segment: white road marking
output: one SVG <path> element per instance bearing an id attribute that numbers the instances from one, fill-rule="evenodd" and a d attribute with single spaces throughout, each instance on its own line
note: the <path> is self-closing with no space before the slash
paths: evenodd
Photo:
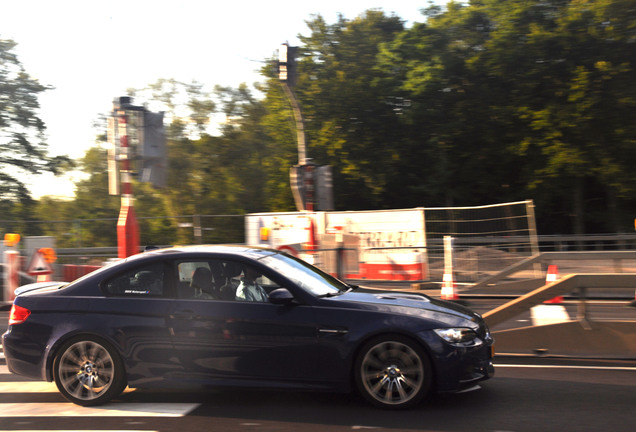
<path id="1" fill-rule="evenodd" d="M 0 382 L 0 394 L 11 393 L 59 393 L 56 386 L 53 382 L 39 381 L 19 381 L 15 382 Z"/>
<path id="2" fill-rule="evenodd" d="M 67 403 L 8 403 L 0 404 L 0 417 L 70 417 L 74 416 L 89 417 L 182 417 L 197 408 L 200 404 L 190 403 L 112 403 L 101 406 L 93 407 L 82 407 L 69 402 Z"/>
<path id="3" fill-rule="evenodd" d="M 605 366 L 592 366 L 570 365 L 537 365 L 515 364 L 495 364 L 495 368 L 515 368 L 554 369 L 575 369 L 598 370 L 611 370 L 618 371 L 622 370 L 627 371 L 636 371 L 636 367 Z"/>
<path id="4" fill-rule="evenodd" d="M 541 305 L 535 306 L 530 309 L 532 322 L 534 326 L 537 326 L 569 322 L 570 318 L 568 313 L 564 306 L 560 305 L 547 304 L 545 305 Z"/>

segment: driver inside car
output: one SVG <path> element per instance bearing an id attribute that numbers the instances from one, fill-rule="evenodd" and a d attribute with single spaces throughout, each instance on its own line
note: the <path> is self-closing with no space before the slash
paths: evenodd
<path id="1" fill-rule="evenodd" d="M 236 300 L 241 301 L 246 301 L 265 302 L 269 300 L 266 291 L 255 281 L 262 275 L 252 268 L 244 268 L 244 275 L 236 291 Z"/>

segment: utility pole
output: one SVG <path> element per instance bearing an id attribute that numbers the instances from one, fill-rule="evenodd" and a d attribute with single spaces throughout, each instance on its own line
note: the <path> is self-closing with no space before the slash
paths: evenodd
<path id="1" fill-rule="evenodd" d="M 279 80 L 292 108 L 294 117 L 298 149 L 298 164 L 290 168 L 290 183 L 296 206 L 299 211 L 333 210 L 333 194 L 332 169 L 330 165 L 318 166 L 308 157 L 305 133 L 304 122 L 299 104 L 293 89 L 296 79 L 296 55 L 297 47 L 290 47 L 287 43 L 280 45 L 278 65 Z"/>
<path id="2" fill-rule="evenodd" d="M 297 99 L 291 87 L 295 84 L 295 59 L 296 47 L 290 47 L 287 43 L 280 45 L 278 66 L 279 70 L 279 80 L 284 91 L 290 103 L 294 117 L 298 150 L 298 164 L 292 167 L 290 171 L 290 181 L 293 195 L 298 211 L 314 212 L 314 174 L 313 170 L 314 166 L 307 157 L 304 123 L 301 110 Z"/>
<path id="3" fill-rule="evenodd" d="M 114 100 L 112 113 L 108 125 L 108 139 L 110 146 L 108 153 L 109 195 L 121 195 L 121 207 L 117 224 L 118 258 L 125 258 L 139 252 L 140 239 L 138 223 L 135 215 L 132 182 L 133 174 L 141 172 L 140 181 L 150 181 L 155 187 L 163 187 L 165 183 L 166 157 L 165 150 L 165 136 L 163 128 L 163 113 L 153 113 L 141 106 L 134 106 L 130 97 L 119 97 Z"/>
<path id="4" fill-rule="evenodd" d="M 290 47 L 286 44 L 282 44 L 279 50 L 279 79 L 282 87 L 292 107 L 295 122 L 298 150 L 298 165 L 303 166 L 307 164 L 306 146 L 304 126 L 304 122 L 301 110 L 296 97 L 291 87 L 294 83 L 295 79 L 295 55 L 296 47 Z"/>
<path id="5" fill-rule="evenodd" d="M 129 137 L 130 130 L 129 125 L 131 117 L 127 112 L 125 108 L 130 108 L 130 98 L 123 97 L 115 101 L 113 112 L 116 124 L 117 136 L 119 146 L 118 151 L 117 160 L 120 164 L 121 204 L 119 216 L 117 224 L 118 258 L 125 258 L 139 252 L 139 246 L 140 242 L 139 229 L 134 209 L 134 203 L 132 187 L 132 166 L 131 162 L 132 154 Z"/>

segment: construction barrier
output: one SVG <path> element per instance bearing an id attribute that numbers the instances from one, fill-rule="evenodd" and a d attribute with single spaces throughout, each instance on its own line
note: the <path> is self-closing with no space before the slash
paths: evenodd
<path id="1" fill-rule="evenodd" d="M 19 286 L 19 282 L 20 256 L 18 251 L 12 250 L 6 250 L 4 253 L 4 260 L 5 266 L 4 275 L 5 279 L 3 297 L 3 301 L 12 302 L 15 298 L 15 291 Z"/>
<path id="2" fill-rule="evenodd" d="M 79 278 L 100 268 L 102 266 L 88 265 L 63 265 L 63 281 L 70 282 L 75 280 Z"/>
<path id="3" fill-rule="evenodd" d="M 455 287 L 454 273 L 453 244 L 453 239 L 450 235 L 443 238 L 444 244 L 444 269 L 442 285 L 440 298 L 443 300 L 455 301 L 460 299 L 456 292 Z"/>
<path id="4" fill-rule="evenodd" d="M 546 276 L 546 285 L 558 281 L 560 277 L 559 278 L 558 265 L 549 265 L 548 270 Z M 546 304 L 559 304 L 563 303 L 563 296 L 558 296 L 544 302 Z"/>

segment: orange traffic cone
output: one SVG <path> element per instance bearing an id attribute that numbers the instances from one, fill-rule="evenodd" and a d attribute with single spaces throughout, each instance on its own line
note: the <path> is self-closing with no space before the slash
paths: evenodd
<path id="1" fill-rule="evenodd" d="M 546 284 L 554 282 L 558 280 L 559 278 L 558 266 L 556 265 L 549 265 L 548 268 L 546 278 Z"/>
<path id="2" fill-rule="evenodd" d="M 558 265 L 549 265 L 546 277 L 546 285 L 557 281 L 559 278 Z M 559 304 L 563 302 L 563 296 L 558 296 L 544 302 L 546 304 Z"/>
<path id="3" fill-rule="evenodd" d="M 452 272 L 444 272 L 441 293 L 440 299 L 445 300 L 450 300 L 452 301 L 459 300 L 459 297 L 455 291 L 455 284 Z"/>

